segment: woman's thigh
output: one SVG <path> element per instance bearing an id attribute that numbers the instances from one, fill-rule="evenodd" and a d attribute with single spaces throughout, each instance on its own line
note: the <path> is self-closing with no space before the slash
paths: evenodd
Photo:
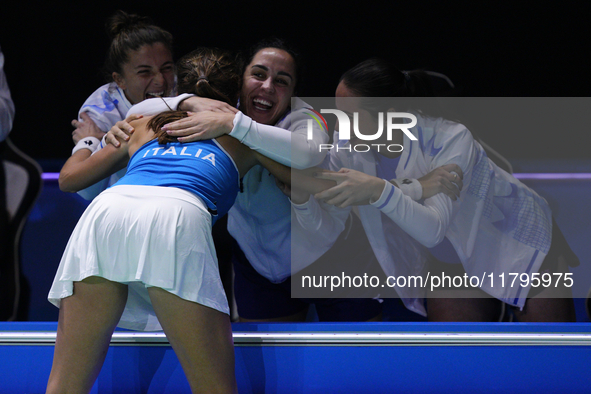
<path id="1" fill-rule="evenodd" d="M 183 299 L 160 288 L 150 286 L 148 290 L 154 309 L 167 337 L 179 359 L 193 392 L 236 392 L 235 367 L 233 341 L 229 315 L 197 303 Z"/>

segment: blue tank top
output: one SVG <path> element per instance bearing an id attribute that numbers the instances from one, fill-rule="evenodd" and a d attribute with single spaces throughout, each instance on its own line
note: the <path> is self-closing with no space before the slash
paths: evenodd
<path id="1" fill-rule="evenodd" d="M 227 213 L 235 201 L 240 185 L 240 178 L 238 170 L 234 162 L 217 141 L 211 140 L 183 143 L 176 142 L 160 145 L 157 140 L 152 140 L 139 148 L 131 158 L 128 165 L 127 172 L 115 185 L 136 185 L 174 187 L 186 190 L 199 196 L 207 206 L 213 218 L 213 222 Z"/>

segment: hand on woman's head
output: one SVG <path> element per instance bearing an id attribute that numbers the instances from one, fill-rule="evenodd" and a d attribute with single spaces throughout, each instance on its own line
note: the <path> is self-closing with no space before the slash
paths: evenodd
<path id="1" fill-rule="evenodd" d="M 128 116 L 125 120 L 119 121 L 108 131 L 105 137 L 106 143 L 118 147 L 121 145 L 120 141 L 129 141 L 131 134 L 136 130 L 132 124 L 134 121 L 143 118 L 143 115 L 137 115 L 133 114 Z"/>
<path id="2" fill-rule="evenodd" d="M 163 126 L 162 130 L 168 134 L 172 138 L 178 139 L 178 141 L 183 143 L 217 138 L 231 132 L 233 125 L 234 113 L 230 112 L 222 112 L 203 111 L 196 113 L 190 113 L 188 117 L 184 119 L 174 121 Z"/>
<path id="3" fill-rule="evenodd" d="M 203 97 L 199 97 L 195 96 L 182 101 L 179 105 L 180 110 L 195 112 L 201 112 L 205 111 L 216 112 L 223 112 L 228 113 L 235 114 L 239 111 L 237 109 L 224 102 L 217 100 L 207 98 Z"/>

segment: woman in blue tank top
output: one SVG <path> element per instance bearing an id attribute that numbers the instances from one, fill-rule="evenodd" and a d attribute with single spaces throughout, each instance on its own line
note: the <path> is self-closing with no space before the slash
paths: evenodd
<path id="1" fill-rule="evenodd" d="M 228 305 L 220 280 L 211 233 L 212 222 L 230 208 L 239 189 L 240 179 L 253 165 L 261 164 L 284 182 L 290 183 L 289 170 L 227 136 L 204 142 L 180 143 L 161 129 L 163 125 L 187 116 L 186 112 L 171 111 L 154 116 L 140 115 L 146 107 L 141 105 L 130 112 L 140 114 L 126 119 L 135 130 L 128 142 L 117 148 L 110 145 L 93 155 L 86 149 L 79 150 L 65 164 L 60 174 L 60 188 L 65 191 L 77 191 L 128 165 L 128 172 L 119 182 L 99 195 L 87 208 L 70 238 L 48 297 L 60 309 L 54 361 L 48 385 L 48 392 L 61 392 L 65 385 L 82 393 L 90 390 L 104 360 L 115 326 L 139 330 L 164 330 L 180 361 L 192 390 L 235 392 L 234 356 Z M 240 70 L 233 56 L 221 50 L 201 49 L 187 55 L 195 70 L 194 93 L 235 104 L 241 83 Z"/>

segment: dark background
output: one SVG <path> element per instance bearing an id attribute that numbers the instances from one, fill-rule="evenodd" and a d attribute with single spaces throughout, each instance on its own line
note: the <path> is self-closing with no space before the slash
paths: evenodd
<path id="1" fill-rule="evenodd" d="M 488 96 L 505 97 L 586 97 L 591 91 L 591 63 L 588 59 L 589 45 L 588 6 L 568 6 L 563 1 L 546 8 L 534 4 L 486 3 L 476 2 L 459 5 L 415 1 L 361 2 L 355 7 L 342 2 L 331 7 L 321 2 L 310 3 L 286 2 L 281 5 L 261 2 L 145 2 L 49 3 L 3 2 L 1 7 L 0 43 L 6 59 L 5 69 L 17 111 L 11 139 L 24 151 L 41 162 L 46 170 L 55 171 L 70 154 L 72 146 L 70 122 L 88 95 L 105 82 L 100 71 L 109 42 L 104 29 L 106 18 L 118 9 L 151 17 L 156 24 L 171 32 L 175 38 L 175 59 L 199 46 L 214 46 L 237 50 L 246 48 L 261 38 L 273 35 L 285 38 L 303 53 L 306 65 L 299 96 L 332 96 L 341 73 L 368 57 L 378 56 L 390 59 L 402 69 L 424 68 L 447 74 L 457 86 L 460 95 L 474 97 Z M 558 130 L 560 135 L 541 135 L 533 129 L 525 128 L 516 135 L 502 128 L 481 136 L 508 159 L 550 159 L 573 160 L 591 158 L 588 123 L 579 129 Z"/>

